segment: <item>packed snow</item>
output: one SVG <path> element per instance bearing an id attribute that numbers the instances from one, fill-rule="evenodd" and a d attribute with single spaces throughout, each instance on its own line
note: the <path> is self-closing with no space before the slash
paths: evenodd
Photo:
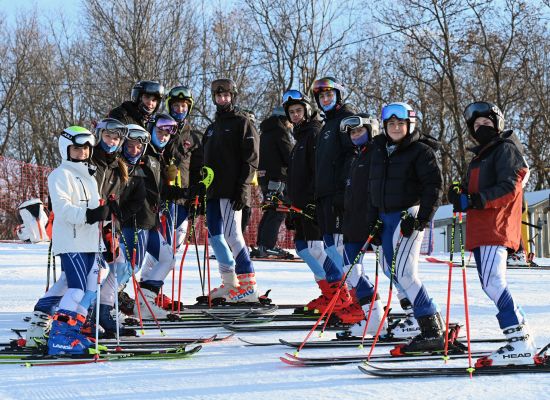
<path id="1" fill-rule="evenodd" d="M 360 372 L 356 364 L 326 367 L 301 368 L 284 365 L 278 358 L 286 352 L 293 352 L 290 348 L 281 346 L 261 347 L 247 347 L 235 338 L 230 341 L 203 345 L 203 350 L 191 358 L 173 361 L 131 361 L 81 365 L 25 368 L 19 365 L 0 365 L 0 399 L 171 399 L 294 399 L 457 399 L 550 399 L 549 376 L 545 374 L 534 374 L 482 377 L 430 378 L 386 379 L 370 377 Z M 48 244 L 24 244 L 0 243 L 0 269 L 2 273 L 0 296 L 0 342 L 16 337 L 9 328 L 25 328 L 23 317 L 30 314 L 37 299 L 45 292 Z M 523 306 L 539 348 L 550 341 L 550 270 L 525 269 L 508 271 L 509 285 L 515 300 Z M 271 262 L 254 262 L 260 291 L 272 289 L 270 296 L 276 304 L 303 303 L 318 295 L 312 274 L 304 263 Z M 501 337 L 495 315 L 497 309 L 481 290 L 475 269 L 467 268 L 472 337 Z M 448 269 L 445 264 L 426 263 L 422 257 L 420 275 L 428 290 L 445 314 Z M 195 253 L 189 252 L 184 265 L 182 297 L 184 303 L 190 303 L 201 293 Z M 453 280 L 451 320 L 464 322 L 464 314 L 461 271 L 455 268 Z M 295 332 L 242 333 L 237 335 L 253 341 L 301 340 L 308 334 L 306 330 Z M 229 334 L 222 328 L 167 330 L 168 336 L 202 337 L 214 334 Z M 305 349 L 299 354 L 303 356 L 319 356 L 327 354 L 353 354 L 367 350 L 351 348 Z M 364 264 L 369 275 L 374 276 L 374 255 L 367 254 Z M 380 287 L 383 303 L 387 298 L 388 280 L 380 274 Z M 213 285 L 219 283 L 216 261 L 211 261 Z M 499 344 L 477 344 L 473 349 L 492 350 Z M 467 359 L 449 361 L 450 365 L 467 367 Z M 425 361 L 412 364 L 427 366 L 443 364 L 443 361 Z M 539 265 L 550 265 L 550 259 L 535 259 Z M 325 332 L 324 339 L 334 338 L 334 331 Z M 400 310 L 394 292 L 393 309 Z M 390 347 L 378 347 L 376 353 L 386 352 Z M 147 337 L 158 336 L 158 332 L 148 330 Z M 167 282 L 165 293 L 170 293 L 171 277 Z M 177 255 L 178 267 L 182 252 Z M 311 337 L 319 341 L 318 333 Z M 449 256 L 441 254 L 435 256 L 444 258 Z"/>

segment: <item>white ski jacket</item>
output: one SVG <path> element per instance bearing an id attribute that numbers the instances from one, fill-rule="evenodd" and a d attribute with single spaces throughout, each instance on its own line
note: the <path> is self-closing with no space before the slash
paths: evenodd
<path id="1" fill-rule="evenodd" d="M 54 214 L 54 219 L 52 236 L 52 251 L 54 255 L 66 253 L 94 253 L 106 250 L 99 230 L 99 223 L 91 224 L 86 224 L 86 209 L 100 206 L 97 182 L 90 172 L 88 164 L 86 163 L 63 160 L 60 166 L 53 170 L 48 177 L 48 186 Z"/>

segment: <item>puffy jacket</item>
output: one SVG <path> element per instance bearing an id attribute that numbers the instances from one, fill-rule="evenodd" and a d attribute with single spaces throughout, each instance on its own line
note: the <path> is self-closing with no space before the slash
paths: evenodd
<path id="1" fill-rule="evenodd" d="M 151 117 L 143 114 L 140 111 L 135 103 L 131 101 L 125 101 L 119 106 L 113 109 L 109 113 L 107 117 L 114 118 L 127 125 L 130 124 L 136 124 L 146 128 L 149 121 Z"/>
<path id="2" fill-rule="evenodd" d="M 475 155 L 468 168 L 466 187 L 469 194 L 479 193 L 483 209 L 469 209 L 467 213 L 466 236 L 466 249 L 471 250 L 483 245 L 496 245 L 505 246 L 514 250 L 518 250 L 521 236 L 522 199 L 523 193 L 522 182 L 528 171 L 528 168 L 518 146 L 510 136 L 509 132 L 496 138 L 484 147 L 477 147 L 472 149 Z"/>
<path id="3" fill-rule="evenodd" d="M 48 177 L 48 188 L 53 212 L 55 216 L 53 226 L 52 251 L 54 255 L 66 253 L 93 253 L 105 250 L 99 229 L 99 223 L 86 224 L 86 210 L 96 208 L 100 205 L 97 183 L 93 176 L 88 164 L 63 160 L 60 166 L 53 170 Z"/>
<path id="4" fill-rule="evenodd" d="M 440 202 L 442 191 L 442 174 L 435 155 L 435 150 L 439 148 L 439 143 L 432 137 L 422 135 L 416 130 L 405 138 L 389 156 L 387 147 L 388 141 L 386 135 L 379 135 L 374 138 L 369 178 L 369 184 L 370 198 L 372 207 L 369 211 L 368 222 L 370 226 L 376 219 L 379 212 L 385 213 L 405 210 L 415 205 L 420 205 L 417 217 L 420 221 L 427 222 L 431 220 Z"/>
<path id="5" fill-rule="evenodd" d="M 228 112 L 217 112 L 214 122 L 208 126 L 203 137 L 204 155 L 204 164 L 214 170 L 214 179 L 207 192 L 207 199 L 227 198 L 232 199 L 242 192 L 250 192 L 250 185 L 258 166 L 259 140 L 258 134 L 253 124 L 244 113 L 235 110 Z M 248 194 L 247 203 L 250 200 Z"/>
<path id="6" fill-rule="evenodd" d="M 299 208 L 303 209 L 307 204 L 314 203 L 315 195 L 315 189 L 314 185 L 315 179 L 315 164 L 316 144 L 318 139 L 318 135 L 322 128 L 322 123 L 319 119 L 318 114 L 314 114 L 310 120 L 294 128 L 293 132 L 296 142 L 291 152 L 288 172 L 287 193 L 293 205 Z"/>
<path id="7" fill-rule="evenodd" d="M 140 164 L 135 165 L 128 165 L 129 178 L 122 190 L 120 197 L 119 203 L 121 214 L 120 218 L 122 226 L 127 227 L 146 229 L 151 229 L 155 226 L 154 223 L 147 224 L 145 219 L 141 217 L 145 214 L 141 211 L 144 207 L 148 207 L 147 198 L 146 181 L 145 183 L 146 175 Z"/>
<path id="8" fill-rule="evenodd" d="M 99 146 L 94 147 L 91 163 L 96 166 L 96 171 L 94 175 L 98 183 L 98 190 L 102 199 L 107 200 L 111 194 L 116 196 L 119 200 L 124 184 L 118 161 L 118 153 L 112 154 L 108 154 Z"/>
<path id="9" fill-rule="evenodd" d="M 365 242 L 369 234 L 368 212 L 369 200 L 369 192 L 368 188 L 370 161 L 373 144 L 369 143 L 356 150 L 357 154 L 352 162 L 345 192 L 345 203 L 342 230 L 345 242 Z"/>
<path id="10" fill-rule="evenodd" d="M 316 198 L 321 198 L 326 196 L 338 194 L 343 197 L 350 166 L 354 155 L 354 146 L 349 136 L 340 132 L 340 123 L 343 118 L 356 114 L 351 106 L 347 104 L 336 110 L 326 113 L 326 118 L 324 126 L 318 136 L 316 152 L 316 167 L 315 188 Z"/>
<path id="11" fill-rule="evenodd" d="M 260 137 L 259 152 L 260 156 L 259 160 L 258 175 L 260 184 L 267 185 L 269 180 L 276 181 L 286 182 L 289 159 L 293 146 L 293 142 L 290 136 L 290 132 L 285 124 L 286 118 L 277 116 L 271 116 L 260 123 L 260 129 L 261 133 Z"/>

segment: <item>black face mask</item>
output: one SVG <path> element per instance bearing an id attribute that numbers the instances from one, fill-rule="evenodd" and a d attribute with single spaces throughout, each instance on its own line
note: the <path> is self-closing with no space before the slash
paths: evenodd
<path id="1" fill-rule="evenodd" d="M 216 103 L 216 111 L 220 113 L 229 112 L 233 110 L 233 104 L 231 103 L 225 104 L 227 105 L 220 105 Z"/>
<path id="2" fill-rule="evenodd" d="M 494 138 L 498 136 L 498 132 L 495 128 L 490 126 L 482 125 L 473 133 L 473 137 L 479 144 L 483 146 L 487 144 Z"/>

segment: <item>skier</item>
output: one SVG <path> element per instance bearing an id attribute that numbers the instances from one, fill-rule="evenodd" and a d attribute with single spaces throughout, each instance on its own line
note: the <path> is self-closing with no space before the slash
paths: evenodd
<path id="1" fill-rule="evenodd" d="M 362 337 L 368 313 L 374 293 L 374 287 L 363 269 L 361 250 L 371 232 L 368 231 L 367 210 L 369 199 L 368 183 L 371 151 L 373 138 L 379 134 L 379 120 L 363 113 L 343 118 L 340 125 L 341 134 L 349 136 L 356 148 L 356 155 L 351 166 L 345 194 L 345 208 L 342 229 L 344 236 L 344 258 L 345 272 L 352 269 L 347 279 L 347 283 L 354 301 L 346 308 L 335 313 L 342 323 L 352 324 L 351 328 L 337 335 L 341 337 Z M 374 335 L 383 317 L 384 310 L 378 295 L 372 307 L 367 333 Z M 384 326 L 384 331 L 388 328 Z"/>
<path id="2" fill-rule="evenodd" d="M 256 282 L 255 273 L 241 229 L 241 210 L 250 202 L 250 184 L 258 165 L 258 135 L 253 124 L 246 115 L 236 109 L 237 88 L 235 82 L 229 79 L 217 79 L 212 82 L 211 87 L 212 99 L 216 107 L 215 119 L 207 128 L 203 137 L 204 153 L 204 164 L 214 171 L 214 180 L 207 192 L 207 205 L 206 212 L 209 240 L 215 254 L 223 284 L 209 293 L 212 299 L 221 298 L 229 302 L 259 302 L 259 297 Z"/>
<path id="3" fill-rule="evenodd" d="M 297 253 L 306 263 L 313 273 L 315 280 L 322 294 L 308 303 L 301 309 L 295 311 L 299 313 L 306 312 L 324 312 L 332 297 L 333 292 L 327 283 L 325 269 L 332 270 L 336 267 L 325 251 L 320 230 L 315 217 L 315 191 L 314 187 L 315 173 L 315 161 L 316 145 L 322 126 L 322 121 L 317 111 L 313 110 L 310 99 L 298 90 L 288 90 L 283 95 L 283 106 L 286 114 L 293 125 L 293 134 L 296 142 L 291 152 L 288 171 L 288 196 L 293 206 L 304 211 L 306 215 L 293 213 L 288 216 L 287 227 L 295 229 L 294 242 Z"/>
<path id="4" fill-rule="evenodd" d="M 161 113 L 155 115 L 150 126 L 151 136 L 151 145 L 147 147 L 145 164 L 148 195 L 151 199 L 150 204 L 153 213 L 160 211 L 160 215 L 149 216 L 148 221 L 153 217 L 155 221 L 154 228 L 150 229 L 147 235 L 147 253 L 143 261 L 140 285 L 146 301 L 153 311 L 154 317 L 161 318 L 167 317 L 167 311 L 156 305 L 156 300 L 167 276 L 174 267 L 175 261 L 175 255 L 173 249 L 173 241 L 174 211 L 170 212 L 170 204 L 190 197 L 190 189 L 169 184 L 167 173 L 168 169 L 163 157 L 163 153 L 172 135 L 177 133 L 177 122 L 168 114 Z M 143 318 L 153 318 L 143 297 L 139 297 L 140 307 Z"/>
<path id="5" fill-rule="evenodd" d="M 153 115 L 159 108 L 161 100 L 164 95 L 164 88 L 159 82 L 144 80 L 136 83 L 131 90 L 131 101 L 125 101 L 119 106 L 110 111 L 108 116 L 118 120 L 126 124 L 136 124 L 146 128 Z"/>
<path id="6" fill-rule="evenodd" d="M 333 262 L 331 268 L 326 271 L 326 277 L 331 291 L 335 293 L 343 276 L 343 240 L 341 232 L 344 204 L 344 193 L 350 165 L 354 155 L 354 146 L 349 136 L 340 134 L 340 122 L 344 118 L 355 114 L 350 105 L 344 104 L 345 88 L 335 78 L 326 77 L 314 81 L 313 91 L 316 102 L 325 115 L 325 123 L 318 137 L 316 152 L 315 181 L 316 214 L 327 254 Z M 344 284 L 334 308 L 337 311 L 350 305 L 352 300 L 346 284 Z"/>
<path id="7" fill-rule="evenodd" d="M 435 139 L 421 134 L 416 128 L 417 118 L 412 108 L 406 103 L 391 103 L 382 108 L 382 120 L 385 134 L 374 137 L 369 176 L 370 202 L 367 223 L 371 232 L 378 218 L 383 222 L 383 228 L 377 241 L 381 239 L 383 265 L 385 273 L 390 277 L 393 260 L 395 260 L 393 278 L 398 289 L 401 305 L 407 310 L 411 305 L 421 332 L 402 348 L 402 352 L 426 351 L 443 349 L 444 345 L 441 316 L 434 301 L 430 298 L 418 275 L 418 259 L 425 228 L 429 223 L 440 201 L 442 181 L 442 175 L 435 156 L 438 143 Z M 398 246 L 398 253 L 393 253 Z"/>
<path id="8" fill-rule="evenodd" d="M 487 102 L 473 102 L 465 108 L 464 115 L 469 133 L 478 145 L 472 149 L 474 156 L 469 166 L 466 180 L 463 185 L 453 185 L 448 192 L 448 198 L 456 212 L 467 212 L 466 235 L 466 249 L 473 251 L 482 287 L 485 292 L 495 303 L 498 309 L 497 319 L 508 343 L 488 356 L 477 360 L 476 368 L 490 366 L 514 364 L 532 364 L 537 350 L 532 336 L 529 331 L 524 314 L 521 308 L 514 300 L 507 285 L 506 272 L 507 248 L 515 250 L 519 247 L 521 235 L 521 224 L 523 185 L 528 169 L 512 131 L 504 131 L 505 120 L 502 111 L 494 104 Z"/>
<path id="9" fill-rule="evenodd" d="M 276 245 L 280 226 L 285 219 L 285 214 L 269 206 L 270 202 L 276 202 L 283 199 L 286 192 L 285 188 L 289 158 L 293 145 L 289 130 L 291 126 L 282 107 L 276 107 L 271 115 L 260 124 L 260 153 L 258 177 L 263 196 L 265 207 L 261 220 L 258 226 L 257 249 L 253 249 L 250 256 L 259 258 L 272 257 L 276 258 L 289 259 L 294 258 L 291 254 Z"/>
<path id="10" fill-rule="evenodd" d="M 96 141 L 94 135 L 86 129 L 78 126 L 72 126 L 63 130 L 59 138 L 58 145 L 63 162 L 48 176 L 48 187 L 55 218 L 53 224 L 52 253 L 60 256 L 62 268 L 66 276 L 68 289 L 60 300 L 59 307 L 54 316 L 48 341 L 48 353 L 53 355 L 58 354 L 84 354 L 92 344 L 80 331 L 89 310 L 80 304 L 86 290 L 94 292 L 97 281 L 98 267 L 97 258 L 104 249 L 99 222 L 107 219 L 110 209 L 108 205 L 100 205 L 100 196 L 90 163 L 92 149 Z"/>

